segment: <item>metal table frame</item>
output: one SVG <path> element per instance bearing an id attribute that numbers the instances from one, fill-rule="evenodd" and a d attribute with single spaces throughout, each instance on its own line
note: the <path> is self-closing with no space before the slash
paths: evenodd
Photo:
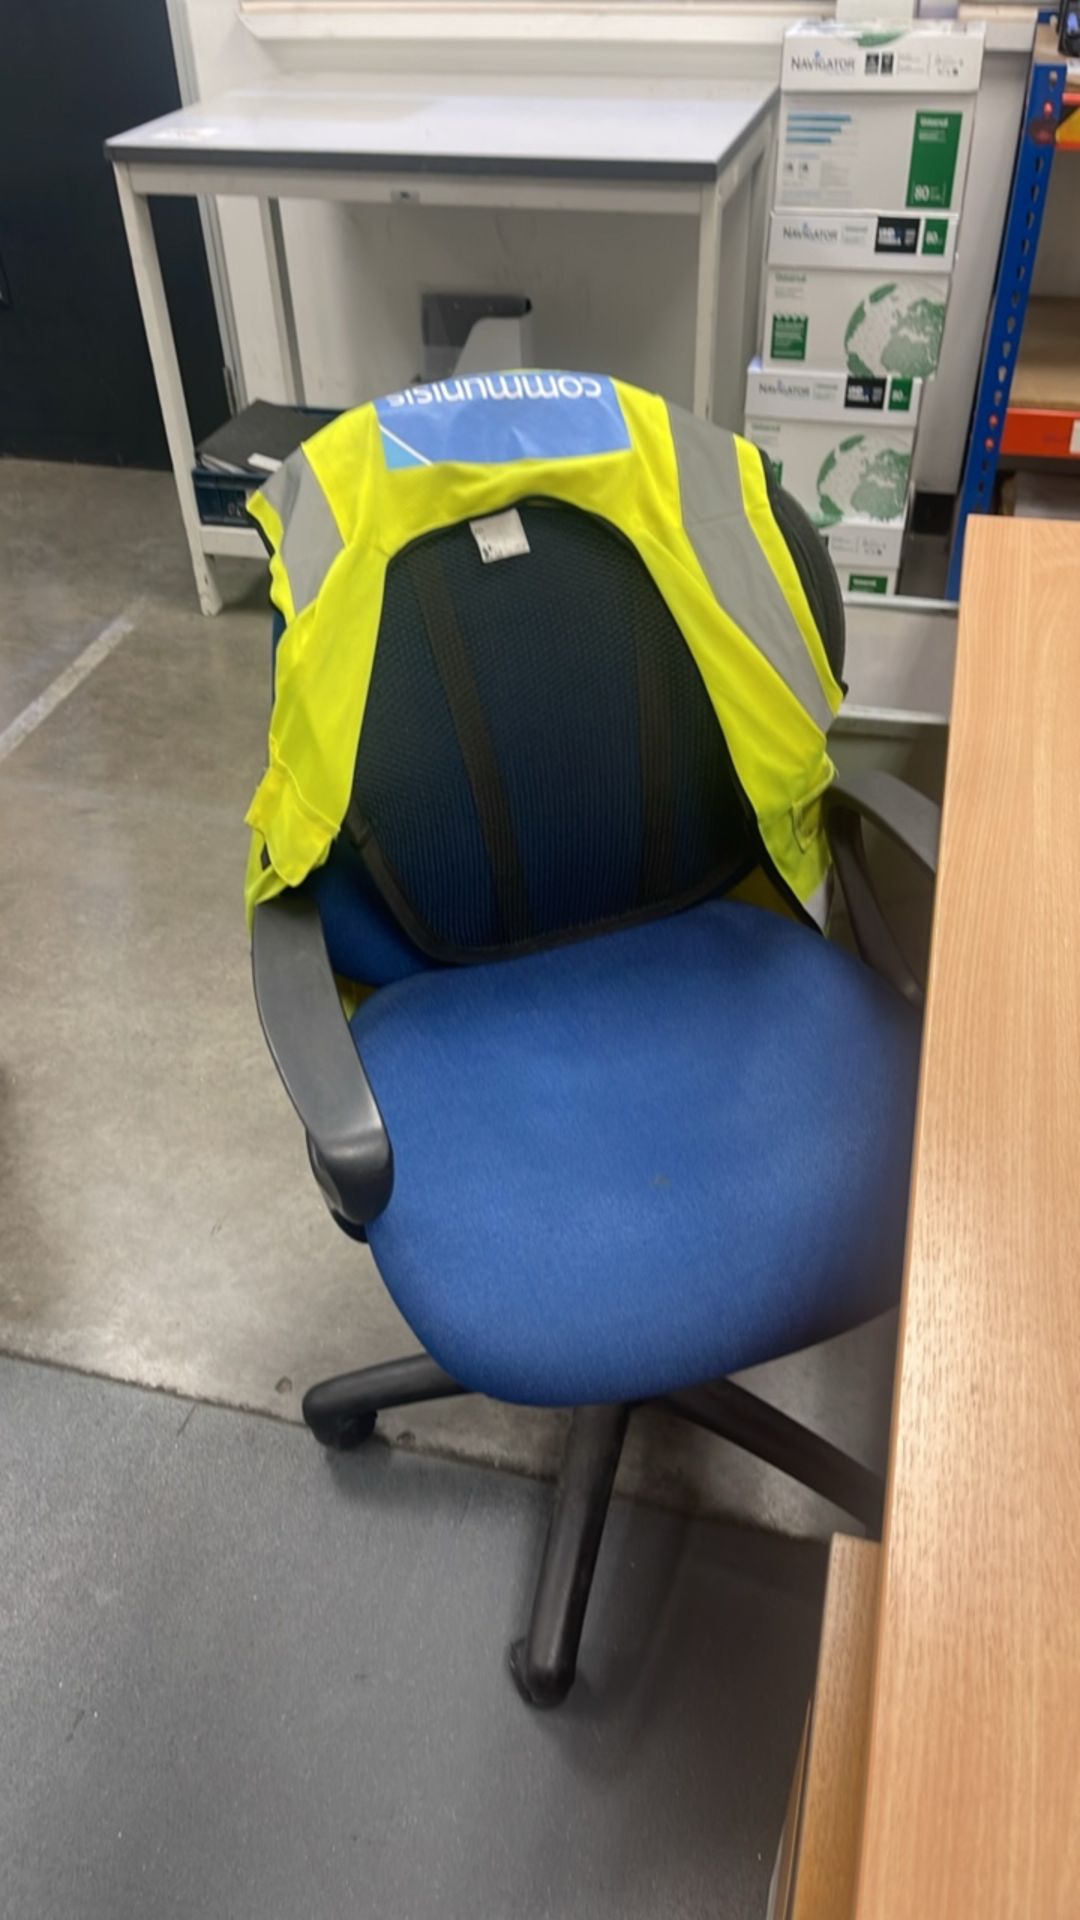
<path id="1" fill-rule="evenodd" d="M 254 528 L 206 525 L 199 518 L 192 474 L 195 452 L 150 212 L 149 196 L 250 196 L 259 204 L 282 372 L 282 390 L 289 403 L 304 404 L 304 387 L 281 215 L 281 200 L 306 198 L 376 204 L 419 202 L 427 206 L 674 215 L 695 219 L 698 233 L 692 408 L 706 418 L 711 414 L 715 388 L 723 210 L 744 190 L 749 194 L 744 257 L 732 266 L 744 286 L 741 365 L 745 366 L 757 346 L 762 273 L 754 238 L 764 235 L 776 95 L 765 95 L 755 116 L 703 179 L 686 177 L 689 169 L 642 162 L 641 178 L 629 177 L 624 163 L 611 163 L 611 177 L 594 161 L 587 173 L 560 173 L 548 165 L 531 174 L 492 172 L 455 173 L 427 158 L 423 170 L 366 155 L 297 158 L 269 152 L 236 157 L 162 148 L 161 153 L 129 151 L 111 141 L 106 148 L 113 167 L 201 609 L 216 614 L 223 604 L 212 561 L 219 556 L 261 556 L 264 550 Z"/>

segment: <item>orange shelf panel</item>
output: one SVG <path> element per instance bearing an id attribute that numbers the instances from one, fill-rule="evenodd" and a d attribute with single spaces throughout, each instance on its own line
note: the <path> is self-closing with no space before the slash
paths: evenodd
<path id="1" fill-rule="evenodd" d="M 1080 300 L 1060 297 L 1037 297 L 1030 300 L 1024 324 L 1009 408 L 1006 412 L 1001 449 L 1002 456 L 1029 457 L 1067 461 L 1080 460 Z"/>
<path id="2" fill-rule="evenodd" d="M 1001 456 L 1035 457 L 1080 462 L 1080 410 L 1010 407 L 1006 413 L 1001 444 Z"/>
<path id="3" fill-rule="evenodd" d="M 1058 148 L 1067 151 L 1080 150 L 1080 94 L 1068 93 L 1063 98 L 1063 116 L 1056 129 L 1055 140 Z"/>

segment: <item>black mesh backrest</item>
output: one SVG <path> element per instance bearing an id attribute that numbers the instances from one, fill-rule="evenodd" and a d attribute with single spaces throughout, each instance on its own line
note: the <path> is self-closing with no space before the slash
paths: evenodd
<path id="1" fill-rule="evenodd" d="M 426 536 L 391 561 L 346 830 L 402 927 L 433 958 L 464 961 L 533 947 L 673 909 L 733 884 L 762 859 L 756 824 L 733 774 L 726 744 L 692 654 L 636 551 L 612 527 L 572 507 L 541 500 L 518 505 L 530 551 L 486 564 L 467 522 Z"/>

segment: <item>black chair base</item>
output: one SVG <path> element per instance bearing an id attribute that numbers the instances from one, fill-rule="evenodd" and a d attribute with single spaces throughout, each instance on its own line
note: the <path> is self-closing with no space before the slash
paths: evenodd
<path id="1" fill-rule="evenodd" d="M 512 1645 L 509 1656 L 511 1673 L 522 1697 L 532 1705 L 546 1707 L 560 1705 L 573 1683 L 584 1620 L 601 1538 L 630 1412 L 628 1405 L 585 1406 L 574 1411 L 562 1463 L 527 1635 Z"/>
<path id="2" fill-rule="evenodd" d="M 466 1391 L 426 1355 L 421 1354 L 335 1377 L 311 1387 L 302 1401 L 303 1418 L 321 1445 L 332 1451 L 351 1451 L 374 1433 L 377 1413 L 397 1407 L 461 1395 Z"/>
<path id="3" fill-rule="evenodd" d="M 602 1534 L 632 1404 L 584 1406 L 573 1411 L 527 1633 L 509 1647 L 510 1671 L 520 1694 L 531 1706 L 552 1708 L 563 1702 L 575 1679 L 579 1647 Z M 772 1464 L 851 1514 L 873 1535 L 880 1529 L 884 1487 L 880 1477 L 789 1417 L 728 1379 L 649 1402 L 711 1431 Z M 322 1445 L 334 1451 L 351 1451 L 372 1435 L 379 1411 L 469 1392 L 424 1354 L 336 1377 L 311 1388 L 303 1400 L 304 1419 Z"/>

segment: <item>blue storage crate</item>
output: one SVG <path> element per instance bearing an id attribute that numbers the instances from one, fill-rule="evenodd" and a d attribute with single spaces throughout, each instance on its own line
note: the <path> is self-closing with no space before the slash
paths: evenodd
<path id="1" fill-rule="evenodd" d="M 197 463 L 192 471 L 200 522 L 207 525 L 247 525 L 246 499 L 268 476 L 229 474 Z M 313 434 L 339 416 L 341 410 L 307 407 L 302 410 L 311 416 Z"/>
<path id="2" fill-rule="evenodd" d="M 193 469 L 193 478 L 200 521 L 208 525 L 222 525 L 249 524 L 246 515 L 246 499 L 261 483 L 254 477 L 224 474 L 216 470 L 197 465 Z"/>

